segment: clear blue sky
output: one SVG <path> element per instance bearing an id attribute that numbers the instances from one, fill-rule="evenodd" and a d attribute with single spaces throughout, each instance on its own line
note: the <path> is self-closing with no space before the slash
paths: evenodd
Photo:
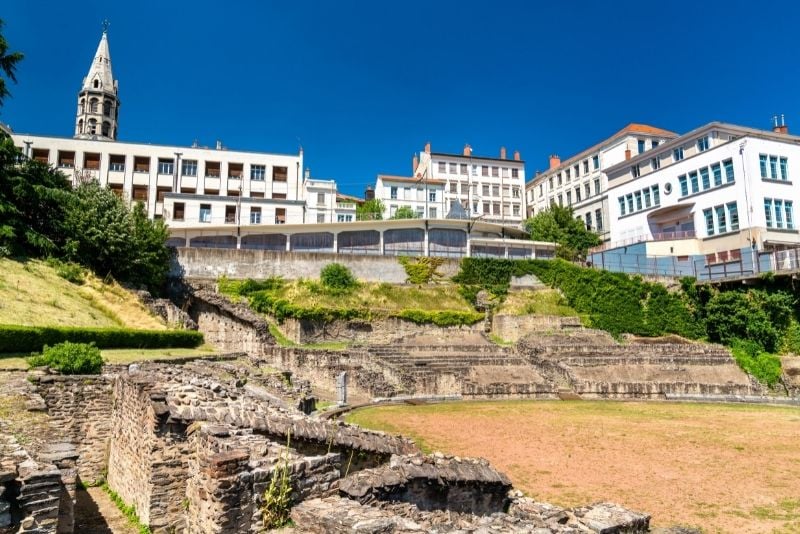
<path id="1" fill-rule="evenodd" d="M 0 13 L 11 49 L 25 53 L 11 97 L 0 111 L 0 119 L 20 132 L 70 136 L 73 130 L 76 94 L 96 49 L 104 17 L 111 21 L 109 36 L 114 74 L 119 79 L 121 100 L 119 138 L 123 140 L 188 145 L 195 139 L 207 146 L 220 138 L 229 148 L 292 153 L 301 143 L 314 177 L 335 179 L 345 193 L 360 194 L 378 173 L 410 174 L 411 156 L 431 140 L 434 151 L 457 152 L 469 142 L 477 155 L 497 155 L 501 145 L 521 151 L 529 176 L 546 166 L 550 152 L 567 158 L 631 122 L 644 122 L 682 133 L 714 119 L 768 129 L 772 113 L 785 113 L 791 130 L 800 130 L 799 42 L 800 2 L 713 1 L 673 2 L 589 2 L 353 1 L 285 2 L 59 1 L 4 0 Z"/>

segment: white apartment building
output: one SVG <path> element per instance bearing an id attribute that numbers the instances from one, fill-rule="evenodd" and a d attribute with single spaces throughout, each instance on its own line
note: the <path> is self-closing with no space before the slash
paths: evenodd
<path id="1" fill-rule="evenodd" d="M 406 177 L 387 175 L 378 175 L 376 180 L 375 197 L 381 200 L 384 206 L 383 219 L 389 219 L 394 218 L 399 208 L 408 207 L 416 214 L 416 218 L 426 218 L 431 219 L 444 218 L 447 214 L 447 207 L 444 195 L 445 181 L 435 179 Z"/>
<path id="2" fill-rule="evenodd" d="M 794 208 L 800 201 L 800 190 L 794 183 L 800 175 L 800 137 L 788 134 L 788 129 L 777 121 L 773 132 L 722 123 L 713 122 L 667 142 L 651 153 L 639 155 L 608 169 L 611 242 L 607 248 L 637 245 L 641 253 L 649 256 L 672 255 L 685 257 L 704 256 L 709 264 L 738 260 L 750 251 L 772 251 L 800 245 L 800 236 Z"/>
<path id="3" fill-rule="evenodd" d="M 107 35 L 104 31 L 87 75 L 83 80 L 78 96 L 74 138 L 69 138 L 9 132 L 15 143 L 26 156 L 59 169 L 74 183 L 94 178 L 128 201 L 143 202 L 150 217 L 162 218 L 173 228 L 201 225 L 226 225 L 301 224 L 355 220 L 355 202 L 338 201 L 335 181 L 312 179 L 307 171 L 303 177 L 303 151 L 287 154 L 229 150 L 218 141 L 215 147 L 160 145 L 117 141 L 119 111 L 118 82 L 113 75 Z"/>
<path id="4" fill-rule="evenodd" d="M 508 160 L 505 148 L 501 148 L 498 158 L 474 155 L 471 147 L 467 144 L 461 154 L 437 153 L 431 152 L 431 144 L 427 143 L 423 152 L 413 158 L 414 178 L 423 182 L 437 181 L 443 183 L 443 211 L 436 210 L 438 218 L 446 218 L 451 211 L 454 202 L 463 208 L 460 212 L 462 216 L 510 226 L 520 226 L 524 218 L 524 210 L 522 194 L 525 182 L 525 169 L 519 151 L 514 151 L 512 158 Z"/>
<path id="5" fill-rule="evenodd" d="M 537 174 L 525 187 L 525 198 L 527 209 L 527 216 L 531 217 L 553 204 L 572 207 L 576 217 L 585 223 L 586 227 L 596 232 L 604 241 L 610 238 L 609 225 L 608 190 L 608 182 L 605 170 L 636 155 L 642 154 L 658 147 L 668 140 L 677 137 L 676 133 L 643 124 L 631 123 L 611 136 L 572 157 L 562 161 L 557 155 L 550 155 L 549 170 Z"/>

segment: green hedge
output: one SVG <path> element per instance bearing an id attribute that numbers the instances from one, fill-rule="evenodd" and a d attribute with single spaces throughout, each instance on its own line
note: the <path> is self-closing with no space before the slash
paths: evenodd
<path id="1" fill-rule="evenodd" d="M 200 332 L 189 330 L 142 330 L 122 328 L 44 327 L 33 326 L 0 325 L 0 353 L 9 352 L 40 352 L 45 345 L 53 345 L 67 341 L 75 343 L 93 343 L 99 348 L 190 348 L 202 344 L 203 336 Z"/>
<path id="2" fill-rule="evenodd" d="M 581 267 L 562 260 L 513 260 L 482 258 L 464 258 L 461 263 L 461 270 L 454 279 L 462 285 L 462 294 L 473 297 L 477 288 L 483 288 L 502 298 L 507 292 L 512 276 L 534 275 L 544 283 L 562 291 L 571 306 L 579 313 L 588 315 L 591 326 L 604 330 L 616 336 L 625 333 L 652 336 L 672 333 L 691 338 L 702 337 L 705 333 L 702 321 L 697 321 L 687 298 L 681 293 L 670 293 L 661 284 L 646 282 L 640 277 Z"/>
<path id="3" fill-rule="evenodd" d="M 392 314 L 392 316 L 411 321 L 418 324 L 434 324 L 441 327 L 451 326 L 470 325 L 484 319 L 484 314 L 476 312 L 451 311 L 447 310 L 433 311 L 414 309 L 408 309 Z"/>

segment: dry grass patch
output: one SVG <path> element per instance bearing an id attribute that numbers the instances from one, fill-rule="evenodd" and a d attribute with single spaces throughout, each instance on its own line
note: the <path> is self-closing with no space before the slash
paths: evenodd
<path id="1" fill-rule="evenodd" d="M 552 289 L 524 289 L 522 290 L 510 291 L 504 301 L 498 309 L 496 313 L 512 315 L 526 315 L 531 314 L 557 316 L 578 316 L 577 312 L 569 306 L 565 298 L 558 290 Z"/>
<path id="2" fill-rule="evenodd" d="M 483 456 L 509 475 L 516 486 L 539 499 L 569 506 L 607 499 L 652 514 L 654 526 L 677 524 L 701 526 L 707 533 L 747 533 L 800 532 L 800 456 L 797 445 L 800 434 L 800 409 L 768 406 L 623 402 L 557 402 L 509 401 L 372 408 L 352 413 L 348 420 L 372 428 L 403 433 L 421 439 L 426 448 L 467 456 Z"/>
<path id="3" fill-rule="evenodd" d="M 136 297 L 114 282 L 107 284 L 92 274 L 87 274 L 83 285 L 76 285 L 58 276 L 53 268 L 39 260 L 17 261 L 0 258 L 0 324 L 8 324 L 30 326 L 69 326 L 116 327 L 120 326 L 142 329 L 166 329 L 166 325 L 141 305 Z"/>

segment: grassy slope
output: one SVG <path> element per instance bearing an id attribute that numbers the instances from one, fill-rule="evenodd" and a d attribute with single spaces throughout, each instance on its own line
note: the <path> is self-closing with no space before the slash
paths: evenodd
<path id="1" fill-rule="evenodd" d="M 532 314 L 558 316 L 578 316 L 577 312 L 569 306 L 566 300 L 557 289 L 538 289 L 534 290 L 526 289 L 516 291 L 510 291 L 504 301 L 497 310 L 497 313 L 513 315 L 519 315 Z"/>
<path id="2" fill-rule="evenodd" d="M 317 289 L 318 285 L 314 282 L 304 281 L 289 281 L 284 288 L 276 291 L 278 295 L 291 301 L 310 307 L 314 306 L 379 309 L 389 311 L 399 311 L 407 309 L 469 311 L 474 311 L 469 303 L 459 294 L 455 285 L 440 285 L 427 287 L 407 286 L 398 286 L 389 284 L 361 283 L 358 289 L 346 295 L 331 295 Z"/>
<path id="3" fill-rule="evenodd" d="M 37 259 L 21 262 L 8 259 L 0 259 L 0 324 L 9 324 L 33 326 L 63 326 L 126 327 L 155 330 L 166 329 L 164 322 L 151 314 L 141 305 L 136 297 L 115 283 L 105 284 L 96 276 L 88 274 L 83 285 L 73 284 L 57 276 L 54 269 Z"/>
<path id="4" fill-rule="evenodd" d="M 104 349 L 100 351 L 105 362 L 112 364 L 126 364 L 154 359 L 161 360 L 183 359 L 181 358 L 210 356 L 216 352 L 210 345 L 203 345 L 196 348 L 175 348 L 153 349 Z M 0 370 L 27 370 L 28 366 L 25 360 L 26 354 L 0 354 Z"/>

